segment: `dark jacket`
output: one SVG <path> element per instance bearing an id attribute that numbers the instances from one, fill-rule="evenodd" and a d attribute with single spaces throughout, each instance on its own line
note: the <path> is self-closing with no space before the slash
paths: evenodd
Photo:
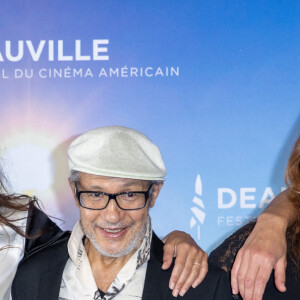
<path id="1" fill-rule="evenodd" d="M 64 267 L 69 257 L 67 247 L 67 242 L 71 233 L 58 231 L 52 237 L 52 233 L 46 230 L 49 222 L 48 218 L 44 214 L 35 213 L 38 220 L 33 215 L 32 224 L 37 221 L 44 224 L 43 228 L 50 239 L 47 243 L 45 236 L 41 236 L 37 241 L 29 241 L 27 246 L 28 252 L 19 266 L 12 287 L 12 298 L 23 300 L 58 300 L 60 288 Z M 147 269 L 144 289 L 142 299 L 147 300 L 174 299 L 172 292 L 168 287 L 172 268 L 165 271 L 161 269 L 163 254 L 163 244 L 159 238 L 153 233 L 150 258 Z M 212 266 L 202 284 L 195 289 L 191 288 L 183 298 L 187 300 L 196 299 L 206 300 L 213 299 L 218 299 L 222 300 L 231 299 L 230 287 L 224 271 Z M 32 248 L 34 242 L 36 247 Z M 49 225 L 54 226 L 50 222 Z"/>

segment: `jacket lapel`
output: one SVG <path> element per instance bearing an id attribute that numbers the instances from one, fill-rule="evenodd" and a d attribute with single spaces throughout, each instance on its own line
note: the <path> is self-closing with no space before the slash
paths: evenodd
<path id="1" fill-rule="evenodd" d="M 37 299 L 50 300 L 57 300 L 59 297 L 59 295 L 61 283 L 63 271 L 67 260 L 65 258 L 61 261 L 55 266 L 43 274 L 41 275 L 40 282 Z"/>
<path id="2" fill-rule="evenodd" d="M 171 273 L 172 267 L 165 271 L 161 269 L 163 261 L 163 244 L 161 240 L 156 236 L 154 232 L 152 238 L 150 259 L 148 263 L 143 293 L 142 300 L 162 300 L 167 299 L 167 296 L 172 292 L 169 288 L 169 281 Z"/>

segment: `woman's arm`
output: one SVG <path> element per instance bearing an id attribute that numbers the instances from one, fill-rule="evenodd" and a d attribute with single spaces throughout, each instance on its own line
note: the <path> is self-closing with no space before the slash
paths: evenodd
<path id="1" fill-rule="evenodd" d="M 243 298 L 248 300 L 255 299 L 262 299 L 266 284 L 273 269 L 275 272 L 275 283 L 278 290 L 282 292 L 286 291 L 285 284 L 286 252 L 286 233 L 287 227 L 295 221 L 296 216 L 294 207 L 288 198 L 288 191 L 284 191 L 276 197 L 258 218 L 256 225 L 241 249 L 239 251 L 236 257 L 231 273 L 231 284 L 233 294 L 240 293 Z"/>

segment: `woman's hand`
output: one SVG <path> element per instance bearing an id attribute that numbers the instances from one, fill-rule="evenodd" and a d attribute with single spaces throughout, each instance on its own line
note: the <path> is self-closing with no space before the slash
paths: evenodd
<path id="1" fill-rule="evenodd" d="M 286 241 L 286 233 L 287 223 L 280 217 L 266 213 L 263 213 L 258 219 L 256 225 L 243 246 L 239 251 L 236 257 L 231 273 L 231 285 L 233 294 L 240 293 L 243 299 L 250 300 L 261 300 L 268 280 L 273 269 L 275 270 L 275 285 L 280 292 L 286 291 L 285 284 L 286 252 L 287 248 Z"/>
<path id="2" fill-rule="evenodd" d="M 197 244 L 190 235 L 180 231 L 173 231 L 166 236 L 162 241 L 165 243 L 162 269 L 167 270 L 171 265 L 174 257 L 176 257 L 174 266 L 169 283 L 169 287 L 174 291 L 172 293 L 175 298 L 178 294 L 182 297 L 191 286 L 194 288 L 200 284 L 204 278 L 208 270 L 207 255 Z"/>

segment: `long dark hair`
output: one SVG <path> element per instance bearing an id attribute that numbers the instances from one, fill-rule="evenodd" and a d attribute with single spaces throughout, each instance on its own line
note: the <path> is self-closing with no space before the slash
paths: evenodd
<path id="1" fill-rule="evenodd" d="M 294 223 L 291 227 L 288 233 L 290 232 L 291 239 L 292 243 L 292 252 L 300 264 L 300 136 L 299 136 L 294 146 L 290 156 L 286 170 L 285 177 L 286 184 L 288 187 L 288 191 L 289 199 L 293 204 L 295 208 L 295 216 L 296 218 Z"/>
<path id="2" fill-rule="evenodd" d="M 25 237 L 27 237 L 24 231 L 14 224 L 14 222 L 20 219 L 10 219 L 11 215 L 16 211 L 28 211 L 30 206 L 34 204 L 36 201 L 34 198 L 32 199 L 25 195 L 20 195 L 8 193 L 4 183 L 7 182 L 1 170 L 0 171 L 0 226 L 6 225 L 11 228 L 19 234 Z M 8 214 L 5 212 L 9 212 Z"/>

